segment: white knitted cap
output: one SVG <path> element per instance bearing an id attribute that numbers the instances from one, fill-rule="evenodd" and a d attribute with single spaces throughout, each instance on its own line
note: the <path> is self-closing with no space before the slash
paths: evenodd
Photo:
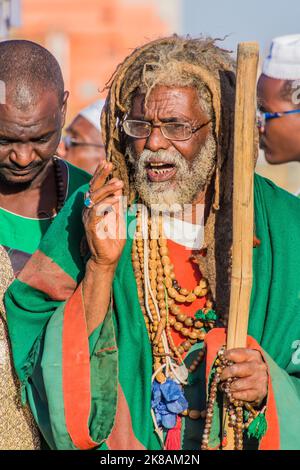
<path id="1" fill-rule="evenodd" d="M 290 35 L 278 37 L 273 39 L 271 45 L 269 54 L 263 64 L 262 73 L 272 78 L 288 80 L 295 80 L 300 79 L 300 34 L 296 34 L 294 35 Z"/>
<path id="2" fill-rule="evenodd" d="M 105 100 L 97 100 L 97 101 L 80 111 L 79 114 L 87 120 L 99 131 L 101 130 L 100 121 L 101 112 L 103 107 L 105 103 Z"/>

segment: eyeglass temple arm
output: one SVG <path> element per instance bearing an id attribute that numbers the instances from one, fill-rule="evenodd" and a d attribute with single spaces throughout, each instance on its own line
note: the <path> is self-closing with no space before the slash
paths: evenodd
<path id="1" fill-rule="evenodd" d="M 291 110 L 283 112 L 267 113 L 265 113 L 265 118 L 268 119 L 278 118 L 283 116 L 285 115 L 294 114 L 298 114 L 300 113 L 300 109 L 296 109 L 298 110 Z"/>

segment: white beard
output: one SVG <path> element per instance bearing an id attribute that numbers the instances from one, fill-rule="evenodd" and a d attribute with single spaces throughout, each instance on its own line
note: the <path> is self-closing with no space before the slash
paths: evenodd
<path id="1" fill-rule="evenodd" d="M 207 138 L 204 145 L 191 164 L 177 151 L 160 150 L 156 152 L 145 150 L 137 157 L 131 145 L 126 148 L 126 154 L 134 170 L 134 187 L 144 203 L 151 209 L 163 211 L 174 212 L 181 210 L 185 204 L 191 204 L 197 195 L 205 190 L 210 180 L 214 170 L 216 161 L 216 143 L 211 133 Z M 172 180 L 163 182 L 153 182 L 149 181 L 147 176 L 146 167 L 152 157 L 156 157 L 159 161 L 171 163 L 175 165 L 177 169 L 176 175 Z"/>

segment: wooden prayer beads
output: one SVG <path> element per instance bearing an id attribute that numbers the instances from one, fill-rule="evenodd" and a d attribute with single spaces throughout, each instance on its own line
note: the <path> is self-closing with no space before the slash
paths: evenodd
<path id="1" fill-rule="evenodd" d="M 252 421 L 256 418 L 259 413 L 248 403 L 234 399 L 230 390 L 230 386 L 234 379 L 230 378 L 222 384 L 221 389 L 225 393 L 226 407 L 226 413 L 228 414 L 229 422 L 229 427 L 233 428 L 234 434 L 234 442 L 235 450 L 243 450 L 243 431 L 248 428 Z M 214 406 L 216 400 L 218 387 L 220 383 L 220 377 L 225 367 L 232 365 L 232 362 L 225 359 L 224 356 L 225 349 L 223 348 L 218 352 L 218 357 L 215 362 L 216 371 L 211 383 L 207 405 L 205 426 L 202 438 L 201 450 L 208 450 L 209 440 L 211 429 L 213 416 Z M 244 411 L 243 406 L 249 411 L 249 419 L 244 423 Z"/>
<path id="2" fill-rule="evenodd" d="M 169 353 L 180 365 L 183 361 L 183 357 L 197 341 L 203 341 L 205 336 L 204 326 L 208 328 L 212 327 L 214 323 L 195 319 L 184 314 L 180 310 L 178 303 L 192 303 L 199 297 L 206 296 L 207 300 L 203 311 L 205 312 L 212 308 L 212 303 L 206 279 L 201 279 L 198 285 L 191 291 L 180 286 L 176 280 L 174 269 L 169 256 L 167 241 L 162 234 L 162 221 L 158 218 L 148 220 L 148 235 L 150 232 L 150 240 L 144 239 L 142 233 L 141 217 L 138 212 L 136 233 L 132 249 L 132 263 L 137 285 L 139 300 L 152 346 L 154 361 L 154 371 L 157 371 L 165 363 L 167 354 L 162 339 L 164 333 L 170 349 Z M 194 372 L 204 358 L 204 352 L 200 351 L 196 359 L 189 368 L 189 372 Z M 152 294 L 148 296 L 148 305 L 145 304 L 145 274 L 148 275 Z M 172 336 L 172 330 L 178 332 L 185 338 L 177 348 Z M 148 243 L 148 273 L 144 272 L 144 243 Z M 159 372 L 155 378 L 163 382 L 163 373 Z"/>

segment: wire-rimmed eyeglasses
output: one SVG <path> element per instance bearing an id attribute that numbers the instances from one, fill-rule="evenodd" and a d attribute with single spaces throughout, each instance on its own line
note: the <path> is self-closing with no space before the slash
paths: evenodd
<path id="1" fill-rule="evenodd" d="M 126 119 L 122 122 L 122 126 L 126 134 L 131 137 L 139 139 L 148 138 L 151 133 L 153 128 L 160 128 L 162 134 L 166 139 L 174 141 L 182 141 L 189 140 L 193 134 L 211 122 L 210 120 L 196 127 L 192 127 L 190 123 L 178 122 L 170 122 L 158 124 L 154 124 L 150 122 L 146 121 Z"/>

